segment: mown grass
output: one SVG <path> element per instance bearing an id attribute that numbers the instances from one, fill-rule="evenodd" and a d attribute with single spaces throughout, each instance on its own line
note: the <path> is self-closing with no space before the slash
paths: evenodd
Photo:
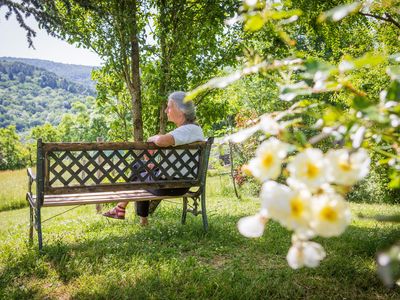
<path id="1" fill-rule="evenodd" d="M 133 207 L 129 207 L 127 221 L 108 220 L 96 214 L 93 206 L 80 207 L 43 224 L 44 252 L 41 256 L 37 250 L 37 240 L 32 247 L 27 243 L 29 214 L 27 208 L 0 213 L 0 298 L 7 299 L 208 299 L 382 299 L 400 299 L 399 289 L 386 289 L 376 276 L 375 253 L 398 240 L 400 226 L 355 218 L 348 230 L 340 238 L 318 239 L 327 252 L 327 257 L 317 269 L 290 270 L 284 258 L 290 245 L 290 233 L 274 222 L 269 223 L 263 237 L 259 239 L 246 239 L 237 232 L 236 223 L 239 218 L 256 212 L 259 206 L 257 200 L 244 195 L 242 200 L 237 200 L 233 195 L 226 177 L 208 178 L 208 206 L 210 229 L 208 233 L 203 233 L 201 218 L 188 215 L 187 225 L 180 225 L 180 203 L 163 202 L 151 219 L 151 226 L 142 229 L 133 215 Z M 366 215 L 377 213 L 400 213 L 398 206 L 382 205 L 352 204 L 353 213 L 361 212 Z M 43 208 L 43 220 L 68 208 L 64 208 Z"/>
<path id="2" fill-rule="evenodd" d="M 27 189 L 27 181 L 28 181 L 25 168 L 24 170 L 8 171 L 0 171 L 0 212 L 3 211 L 15 209 L 27 206 L 27 202 L 25 196 Z"/>

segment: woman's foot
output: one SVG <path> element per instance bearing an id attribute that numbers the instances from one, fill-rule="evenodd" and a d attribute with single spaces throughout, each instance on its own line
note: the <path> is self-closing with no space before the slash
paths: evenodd
<path id="1" fill-rule="evenodd" d="M 146 217 L 140 217 L 140 225 L 143 226 L 148 226 L 149 222 L 148 224 L 148 218 Z"/>
<path id="2" fill-rule="evenodd" d="M 118 205 L 112 209 L 102 214 L 104 216 L 110 218 L 118 219 L 122 220 L 125 219 L 125 208 Z"/>

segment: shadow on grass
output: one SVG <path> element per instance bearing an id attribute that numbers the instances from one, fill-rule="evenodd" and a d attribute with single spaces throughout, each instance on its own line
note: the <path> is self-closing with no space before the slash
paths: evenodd
<path id="1" fill-rule="evenodd" d="M 179 215 L 171 211 L 164 211 L 157 215 L 152 226 L 144 229 L 129 222 L 121 223 L 110 223 L 102 220 L 90 223 L 86 228 L 76 228 L 76 237 L 73 242 L 55 239 L 49 233 L 45 240 L 44 255 L 39 256 L 33 248 L 16 261 L 11 262 L 5 266 L 0 284 L 2 288 L 13 286 L 13 281 L 34 277 L 45 279 L 55 272 L 55 278 L 64 286 L 73 285 L 69 296 L 84 299 L 90 299 L 183 298 L 252 299 L 269 298 L 331 298 L 395 298 L 399 296 L 398 290 L 386 290 L 376 276 L 373 263 L 376 251 L 393 243 L 399 237 L 396 228 L 365 228 L 350 226 L 344 235 L 338 238 L 326 239 L 317 239 L 327 251 L 327 257 L 319 268 L 292 270 L 287 266 L 285 257 L 290 245 L 290 234 L 277 223 L 269 222 L 263 237 L 259 239 L 247 239 L 239 235 L 235 225 L 239 217 L 221 214 L 212 217 L 210 221 L 210 229 L 207 234 L 202 231 L 201 218 L 188 217 L 187 224 L 183 226 L 177 223 Z M 37 287 L 26 293 L 20 290 L 8 288 L 14 296 L 24 298 L 28 295 L 40 298 L 47 293 Z"/>

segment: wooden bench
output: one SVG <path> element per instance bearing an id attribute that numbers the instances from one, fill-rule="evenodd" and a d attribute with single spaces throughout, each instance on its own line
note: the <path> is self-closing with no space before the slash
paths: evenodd
<path id="1" fill-rule="evenodd" d="M 213 138 L 209 138 L 206 142 L 198 142 L 181 146 L 161 148 L 152 143 L 138 142 L 110 143 L 43 143 L 40 138 L 37 143 L 37 157 L 36 176 L 28 168 L 28 191 L 26 197 L 30 207 L 30 223 L 29 240 L 33 242 L 33 228 L 37 230 L 39 249 L 42 250 L 42 230 L 41 211 L 42 207 L 81 205 L 128 201 L 158 200 L 172 198 L 183 198 L 183 209 L 181 223 L 185 224 L 187 212 L 191 212 L 196 216 L 202 214 L 203 227 L 206 232 L 208 227 L 205 192 L 208 161 Z M 182 196 L 156 196 L 146 190 L 151 189 L 163 189 L 165 188 L 191 188 L 191 190 Z M 36 192 L 32 190 L 34 182 L 36 186 Z M 187 200 L 192 200 L 193 204 L 189 205 Z"/>

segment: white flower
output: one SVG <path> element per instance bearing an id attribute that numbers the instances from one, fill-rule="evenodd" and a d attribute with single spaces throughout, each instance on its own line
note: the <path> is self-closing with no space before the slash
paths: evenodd
<path id="1" fill-rule="evenodd" d="M 248 167 L 254 177 L 258 178 L 262 181 L 270 179 L 275 179 L 281 174 L 282 160 L 286 157 L 288 149 L 288 144 L 282 142 L 275 138 L 271 138 L 264 142 L 260 145 L 256 152 L 256 157 L 250 160 Z"/>
<path id="2" fill-rule="evenodd" d="M 261 117 L 260 122 L 260 128 L 264 133 L 272 135 L 277 135 L 279 132 L 281 128 L 281 127 L 278 122 L 269 116 L 264 115 L 264 116 Z"/>
<path id="3" fill-rule="evenodd" d="M 245 2 L 248 6 L 252 6 L 251 7 L 256 5 L 258 1 L 256 0 L 245 0 Z"/>
<path id="4" fill-rule="evenodd" d="M 274 181 L 269 181 L 264 183 L 262 187 L 261 194 L 262 208 L 266 209 L 269 213 L 270 217 L 277 220 L 281 219 L 287 216 L 289 209 L 289 205 L 288 200 L 292 192 L 290 188 L 286 185 L 280 184 Z"/>
<path id="5" fill-rule="evenodd" d="M 355 132 L 356 133 L 351 134 L 351 137 L 350 135 L 352 142 L 352 147 L 356 149 L 360 147 L 363 141 L 366 130 L 367 129 L 363 126 L 362 126 L 358 128 L 357 128 Z M 355 127 L 354 125 L 353 127 Z"/>
<path id="6" fill-rule="evenodd" d="M 346 60 L 341 61 L 338 67 L 340 73 L 343 73 L 348 71 L 354 69 L 355 66 L 354 63 Z"/>
<path id="7" fill-rule="evenodd" d="M 259 130 L 259 124 L 257 124 L 257 125 L 246 128 L 239 131 L 230 135 L 226 136 L 222 141 L 222 143 L 225 143 L 231 141 L 234 143 L 241 143 L 248 139 L 249 138 L 256 132 Z"/>
<path id="8" fill-rule="evenodd" d="M 389 117 L 391 125 L 391 126 L 395 128 L 400 126 L 400 118 L 397 116 L 393 114 L 390 114 Z"/>
<path id="9" fill-rule="evenodd" d="M 312 230 L 318 235 L 323 237 L 327 237 L 338 236 L 343 233 L 346 228 L 350 223 L 351 219 L 351 215 L 349 207 L 346 201 L 339 194 L 335 193 L 324 193 L 320 195 L 315 197 L 314 197 L 312 205 L 312 219 L 310 223 Z"/>
<path id="10" fill-rule="evenodd" d="M 328 183 L 324 183 L 319 186 L 311 190 L 314 195 L 325 193 L 334 192 L 334 190 L 332 186 Z M 299 181 L 289 177 L 286 181 L 289 187 L 296 190 L 308 189 L 306 184 L 303 183 Z"/>
<path id="11" fill-rule="evenodd" d="M 360 149 L 356 152 L 351 154 L 345 149 L 338 150 L 332 150 L 328 151 L 326 157 L 329 163 L 330 181 L 334 183 L 349 186 L 354 184 L 358 181 L 363 178 L 367 175 L 369 171 L 370 159 L 367 153 L 364 149 Z"/>
<path id="12" fill-rule="evenodd" d="M 308 190 L 296 190 L 291 193 L 289 199 L 290 211 L 287 219 L 282 220 L 282 223 L 286 225 L 287 228 L 295 230 L 299 230 L 308 229 L 311 215 L 311 208 L 310 203 L 311 195 Z"/>
<path id="13" fill-rule="evenodd" d="M 303 231 L 308 229 L 311 215 L 311 208 L 310 204 L 311 195 L 308 190 L 292 190 L 287 186 L 270 181 L 264 184 L 261 191 L 262 207 L 266 209 L 269 213 L 270 217 L 274 219 L 287 228 L 297 231 Z"/>
<path id="14" fill-rule="evenodd" d="M 255 215 L 246 217 L 240 219 L 237 225 L 239 231 L 243 236 L 251 238 L 254 238 L 262 236 L 267 220 L 267 214 L 266 210 L 262 210 L 261 212 Z"/>
<path id="15" fill-rule="evenodd" d="M 323 248 L 320 244 L 314 242 L 306 241 L 298 242 L 293 245 L 289 250 L 286 258 L 287 258 L 288 263 L 291 268 L 296 269 L 300 268 L 304 266 L 309 267 L 317 267 L 321 260 L 325 258 L 326 254 Z"/>
<path id="16" fill-rule="evenodd" d="M 290 173 L 290 177 L 292 181 L 298 181 L 301 183 L 305 184 L 308 188 L 313 189 L 318 187 L 327 181 L 327 168 L 326 160 L 321 150 L 312 148 L 313 149 L 307 149 L 303 152 L 296 155 L 291 163 L 289 163 L 287 168 Z"/>

